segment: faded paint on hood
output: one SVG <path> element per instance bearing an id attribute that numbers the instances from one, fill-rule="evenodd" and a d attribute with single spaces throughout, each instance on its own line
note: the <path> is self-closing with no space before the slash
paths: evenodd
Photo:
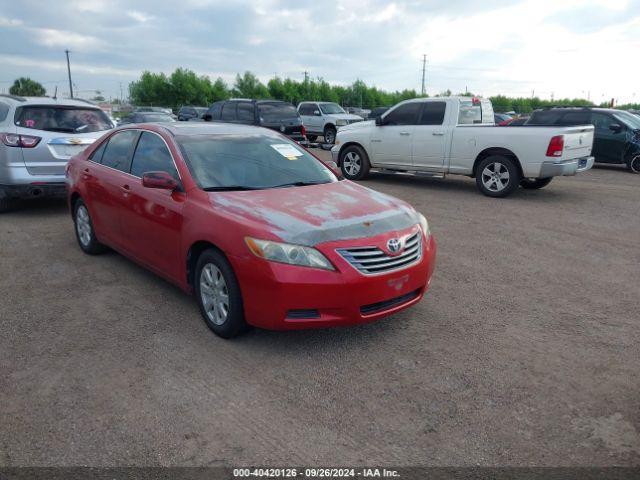
<path id="1" fill-rule="evenodd" d="M 402 201 L 348 181 L 339 181 L 334 183 L 310 186 L 281 188 L 264 190 L 228 192 L 210 192 L 210 198 L 214 207 L 221 206 L 230 217 L 236 217 L 241 224 L 251 220 L 265 225 L 276 236 L 284 242 L 308 246 L 312 246 L 329 241 L 370 237 L 388 232 L 403 230 L 419 223 L 418 213 L 411 207 Z"/>

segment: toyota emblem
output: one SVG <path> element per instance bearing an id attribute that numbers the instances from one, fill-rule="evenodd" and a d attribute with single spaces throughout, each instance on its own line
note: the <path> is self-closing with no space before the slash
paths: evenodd
<path id="1" fill-rule="evenodd" d="M 396 238 L 391 238 L 393 239 L 388 240 L 387 245 L 389 252 L 393 253 L 397 253 L 400 251 L 401 247 L 401 242 L 400 240 Z"/>

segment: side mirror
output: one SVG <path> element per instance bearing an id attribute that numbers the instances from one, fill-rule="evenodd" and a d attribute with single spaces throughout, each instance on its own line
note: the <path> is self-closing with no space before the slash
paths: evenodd
<path id="1" fill-rule="evenodd" d="M 142 185 L 147 188 L 161 189 L 173 191 L 179 189 L 179 182 L 175 180 L 176 179 L 167 172 L 157 171 L 153 171 L 151 172 L 144 172 L 142 179 Z"/>
<path id="2" fill-rule="evenodd" d="M 314 110 L 313 114 L 315 115 L 313 116 L 321 116 L 321 114 L 319 110 Z"/>
<path id="3" fill-rule="evenodd" d="M 609 127 L 609 129 L 615 133 L 620 133 L 623 129 L 622 125 L 618 124 L 611 124 Z"/>
<path id="4" fill-rule="evenodd" d="M 205 113 L 202 117 L 203 120 L 206 121 L 211 121 L 212 119 L 212 115 L 208 113 Z"/>
<path id="5" fill-rule="evenodd" d="M 378 126 L 383 126 L 385 124 L 381 116 L 377 116 L 375 119 L 375 125 Z"/>

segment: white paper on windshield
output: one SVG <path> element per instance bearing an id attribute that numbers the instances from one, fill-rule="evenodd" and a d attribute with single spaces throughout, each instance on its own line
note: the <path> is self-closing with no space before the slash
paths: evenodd
<path id="1" fill-rule="evenodd" d="M 290 160 L 295 160 L 299 157 L 303 155 L 303 153 L 292 145 L 288 144 L 271 144 L 270 146 L 274 149 L 284 157 Z"/>

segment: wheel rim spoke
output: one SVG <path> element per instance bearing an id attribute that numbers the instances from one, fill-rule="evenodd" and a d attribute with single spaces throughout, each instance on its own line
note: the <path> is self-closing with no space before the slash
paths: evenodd
<path id="1" fill-rule="evenodd" d="M 225 323 L 229 314 L 229 297 L 226 282 L 220 269 L 215 264 L 207 264 L 202 270 L 200 278 L 200 293 L 207 318 L 215 325 L 221 325 Z"/>

